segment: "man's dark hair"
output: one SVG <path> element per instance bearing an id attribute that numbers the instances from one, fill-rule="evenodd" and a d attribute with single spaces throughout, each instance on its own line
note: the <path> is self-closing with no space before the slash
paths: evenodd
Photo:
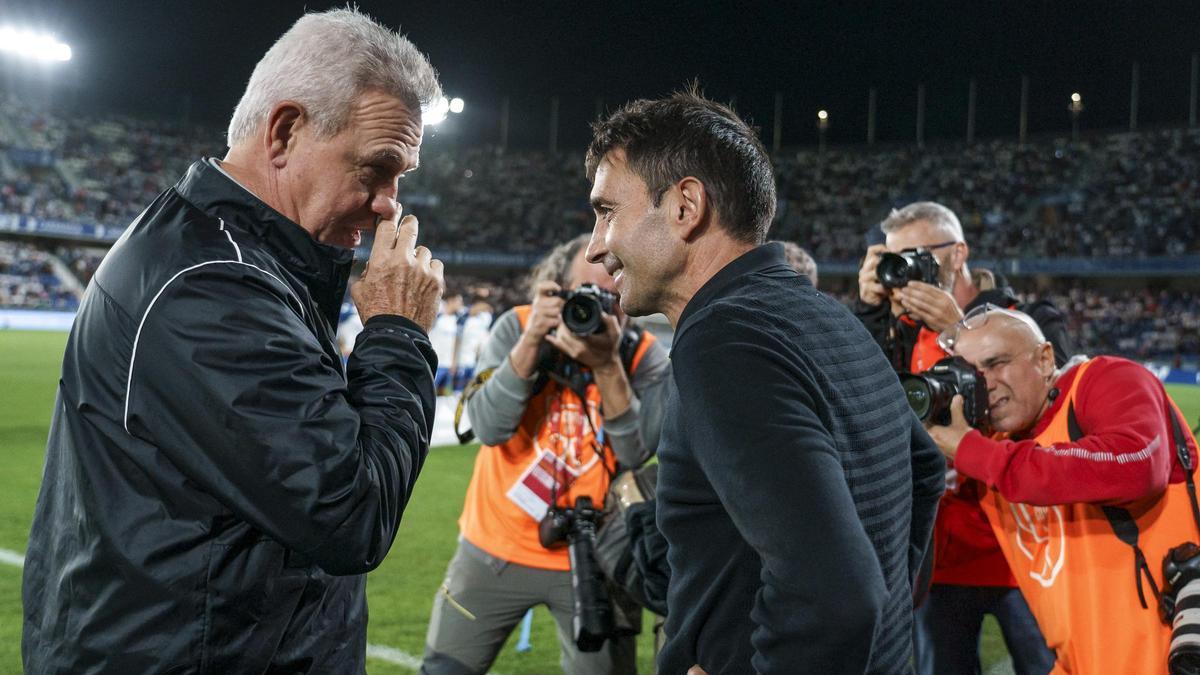
<path id="1" fill-rule="evenodd" d="M 608 153 L 618 149 L 624 150 L 629 168 L 646 183 L 654 205 L 659 206 L 662 196 L 671 185 L 690 175 L 700 181 L 727 231 L 737 240 L 757 244 L 764 242 L 775 211 L 776 195 L 774 177 L 767 153 L 754 130 L 727 106 L 708 100 L 693 87 L 663 99 L 631 101 L 608 117 L 593 124 L 594 135 L 586 156 L 586 169 L 589 180 L 594 181 L 597 167 Z"/>

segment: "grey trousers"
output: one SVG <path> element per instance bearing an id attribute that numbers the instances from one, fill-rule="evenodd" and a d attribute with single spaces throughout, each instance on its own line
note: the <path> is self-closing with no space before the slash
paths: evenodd
<path id="1" fill-rule="evenodd" d="M 435 594 L 421 673 L 429 675 L 471 675 L 485 673 L 492 664 L 505 641 L 528 609 L 537 605 L 547 605 L 556 623 L 562 670 L 568 675 L 636 674 L 636 642 L 634 636 L 606 640 L 601 650 L 593 653 L 579 652 L 572 639 L 573 597 L 569 572 L 538 569 L 504 561 L 489 554 L 461 538 L 459 546 L 448 567 L 445 581 Z"/>

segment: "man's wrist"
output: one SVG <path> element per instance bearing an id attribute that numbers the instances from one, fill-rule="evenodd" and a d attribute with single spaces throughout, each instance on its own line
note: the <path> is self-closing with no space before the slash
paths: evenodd
<path id="1" fill-rule="evenodd" d="M 591 369 L 597 377 L 605 377 L 619 375 L 623 370 L 619 356 L 614 356 L 615 357 Z"/>

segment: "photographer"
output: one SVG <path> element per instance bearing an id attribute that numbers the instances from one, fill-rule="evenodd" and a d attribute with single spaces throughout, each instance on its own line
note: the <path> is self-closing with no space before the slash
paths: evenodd
<path id="1" fill-rule="evenodd" d="M 942 343 L 976 368 L 987 383 L 990 425 L 998 435 L 991 439 L 966 424 L 961 395 L 952 401 L 950 425 L 930 427 L 930 434 L 962 474 L 983 482 L 990 488 L 981 502 L 1007 559 L 1049 645 L 1057 652 L 1056 672 L 1091 673 L 1166 673 L 1171 630 L 1160 618 L 1156 600 L 1164 586 L 1163 561 L 1168 551 L 1186 542 L 1196 542 L 1198 531 L 1189 494 L 1197 445 L 1159 380 L 1139 364 L 1117 357 L 1078 358 L 1056 371 L 1052 349 L 1035 323 L 1024 313 L 986 306 L 973 311 L 943 334 Z M 1200 574 L 1178 576 L 1162 596 L 1173 600 L 1179 588 Z M 1184 617 L 1180 629 L 1194 633 L 1196 619 Z"/>
<path id="2" fill-rule="evenodd" d="M 427 638 L 423 673 L 486 672 L 514 626 L 531 606 L 547 604 L 557 623 L 565 673 L 634 673 L 634 639 L 630 636 L 607 639 L 600 651 L 586 652 L 578 648 L 573 622 L 572 564 L 566 547 L 546 548 L 539 536 L 539 523 L 588 497 L 599 511 L 613 474 L 621 467 L 638 466 L 651 457 L 663 414 L 659 396 L 640 401 L 638 396 L 662 377 L 668 367 L 666 352 L 651 334 L 629 327 L 616 304 L 601 316 L 600 332 L 577 336 L 563 324 L 564 289 L 577 289 L 586 284 L 610 290 L 613 282 L 602 266 L 587 263 L 583 257 L 587 235 L 558 246 L 533 272 L 533 302 L 500 316 L 479 356 L 475 391 L 468 391 L 467 408 L 474 429 L 482 442 L 460 520 L 460 544 L 435 599 Z"/>
<path id="3" fill-rule="evenodd" d="M 859 272 L 859 298 L 854 311 L 882 348 L 898 372 L 922 373 L 947 355 L 937 344 L 937 334 L 962 318 L 964 312 L 987 303 L 1003 307 L 1018 307 L 1014 294 L 990 273 L 980 275 L 983 283 L 977 284 L 968 268 L 969 249 L 960 222 L 951 210 L 935 202 L 917 202 L 894 211 L 880 224 L 886 243 L 869 247 Z M 960 478 L 950 466 L 947 475 L 947 491 L 940 504 L 935 526 L 932 583 L 928 596 L 915 614 L 914 649 L 918 675 L 979 671 L 979 637 L 984 615 L 993 614 L 999 623 L 1018 672 L 1047 672 L 1054 658 L 1044 644 L 978 504 L 979 487 Z M 1054 346 L 1056 361 L 1062 365 L 1071 351 L 1063 315 L 1047 302 L 1023 308 L 1035 318 Z"/>

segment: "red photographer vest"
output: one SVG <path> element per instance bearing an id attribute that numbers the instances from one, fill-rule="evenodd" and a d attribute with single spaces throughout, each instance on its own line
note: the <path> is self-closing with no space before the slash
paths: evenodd
<path id="1" fill-rule="evenodd" d="M 1134 548 L 1119 539 L 1101 506 L 1077 503 L 1044 507 L 1010 503 L 992 488 L 981 502 L 1017 581 L 1050 648 L 1057 654 L 1054 673 L 1101 674 L 1166 674 L 1171 629 L 1160 620 L 1156 597 L 1144 577 L 1141 582 L 1147 607 L 1143 608 L 1136 579 Z M 1137 541 L 1158 589 L 1162 589 L 1162 559 L 1169 549 L 1198 538 L 1185 483 L 1169 484 L 1165 492 L 1123 506 L 1137 525 Z M 1091 361 L 1080 365 L 1065 399 L 1044 431 L 1035 438 L 1040 446 L 1072 441 L 1086 434 L 1072 420 L 1079 385 Z M 1173 439 L 1166 438 L 1160 451 L 1175 453 Z M 1169 408 L 1162 413 L 1181 415 L 1164 391 Z M 1180 426 L 1189 441 L 1196 443 L 1186 426 Z"/>
<path id="2" fill-rule="evenodd" d="M 934 565 L 932 580 L 934 584 L 974 586 L 1013 587 L 1015 583 L 988 520 L 979 506 L 979 500 L 986 488 L 977 481 L 958 475 L 955 485 L 949 486 L 940 502 L 933 535 Z M 924 326 L 920 326 L 910 357 L 909 372 L 922 373 L 948 355 L 937 342 L 938 333 Z M 913 327 L 918 326 L 909 316 L 901 316 L 900 320 Z"/>

